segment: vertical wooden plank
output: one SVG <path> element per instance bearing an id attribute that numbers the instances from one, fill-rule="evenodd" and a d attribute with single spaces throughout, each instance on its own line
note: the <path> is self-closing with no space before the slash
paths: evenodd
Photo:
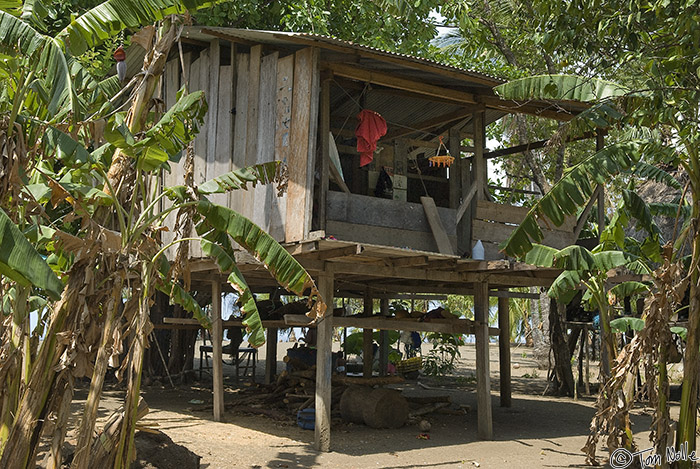
<path id="1" fill-rule="evenodd" d="M 449 168 L 449 207 L 455 209 L 459 207 L 461 195 L 461 176 L 460 172 L 461 162 L 461 154 L 460 145 L 461 141 L 459 128 L 454 127 L 449 130 L 449 138 L 448 142 L 450 155 L 455 158 L 454 162 Z"/>
<path id="2" fill-rule="evenodd" d="M 208 128 L 210 121 L 210 115 L 208 111 L 204 118 L 204 124 L 200 131 L 194 139 L 194 183 L 199 184 L 204 181 L 206 168 L 206 155 Z M 199 58 L 191 63 L 189 75 L 189 88 L 190 92 L 198 90 L 204 91 L 207 102 L 210 98 L 207 92 L 208 84 L 208 74 L 209 50 L 201 51 Z M 190 242 L 190 257 L 195 258 L 201 257 L 201 245 L 197 242 Z M 182 177 L 184 177 L 183 171 Z"/>
<path id="3" fill-rule="evenodd" d="M 477 378 L 478 438 L 488 440 L 493 438 L 493 429 L 491 403 L 490 380 L 489 342 L 488 327 L 489 309 L 488 285 L 488 281 L 483 281 L 474 284 L 474 309 L 476 341 L 476 370 Z"/>
<path id="4" fill-rule="evenodd" d="M 326 209 L 329 186 L 330 168 L 330 103 L 330 80 L 324 80 L 321 87 L 320 108 L 320 169 L 321 179 L 320 179 L 318 215 L 320 225 L 319 229 L 326 230 Z"/>
<path id="5" fill-rule="evenodd" d="M 478 186 L 476 197 L 477 200 L 484 200 L 487 189 L 487 172 L 486 159 L 484 158 L 485 138 L 484 111 L 478 111 L 473 114 L 473 122 L 474 142 L 475 152 L 473 156 L 473 162 L 472 166 L 474 183 Z"/>
<path id="6" fill-rule="evenodd" d="M 363 377 L 367 378 L 372 377 L 372 370 L 374 350 L 373 349 L 373 329 L 363 329 Z M 369 291 L 369 289 L 365 290 L 364 303 L 364 307 L 363 316 L 368 317 L 372 316 L 373 312 L 373 300 Z"/>
<path id="7" fill-rule="evenodd" d="M 293 92 L 294 60 L 294 54 L 278 59 L 277 72 L 276 117 L 275 128 L 275 160 L 288 164 L 291 147 L 291 123 Z M 275 198 L 276 204 L 272 206 L 271 222 L 271 230 L 278 241 L 284 241 L 287 209 L 287 192 L 282 197 Z"/>
<path id="8" fill-rule="evenodd" d="M 320 49 L 313 47 L 311 53 L 311 86 L 309 96 L 310 101 L 309 112 L 308 146 L 307 159 L 305 195 L 304 214 L 304 225 L 302 238 L 305 239 L 312 228 L 312 219 L 314 196 L 313 192 L 316 169 L 316 158 L 319 105 L 320 97 Z"/>
<path id="9" fill-rule="evenodd" d="M 238 54 L 236 66 L 236 91 L 235 95 L 236 109 L 235 113 L 232 169 L 240 169 L 245 167 L 246 143 L 248 115 L 248 94 L 249 72 L 249 54 Z M 229 206 L 234 210 L 239 212 L 244 215 L 248 215 L 244 210 L 244 203 L 249 192 L 240 190 L 238 191 L 232 191 Z"/>
<path id="10" fill-rule="evenodd" d="M 265 377 L 265 384 L 271 384 L 276 374 L 277 358 L 278 328 L 267 328 L 266 347 Z"/>
<path id="11" fill-rule="evenodd" d="M 221 313 L 221 306 L 222 302 L 221 295 L 221 285 L 218 278 L 211 282 L 212 294 L 212 321 L 213 369 L 213 409 L 215 421 L 222 421 L 224 409 L 223 368 L 222 353 L 222 345 L 223 333 Z"/>
<path id="12" fill-rule="evenodd" d="M 510 345 L 510 321 L 509 298 L 498 298 L 498 309 L 499 337 L 499 352 L 500 386 L 500 403 L 501 407 L 511 407 L 511 368 Z"/>
<path id="13" fill-rule="evenodd" d="M 380 340 L 379 349 L 380 353 L 379 360 L 379 376 L 386 376 L 387 372 L 389 351 L 389 343 L 388 330 L 380 330 Z M 382 298 L 380 301 L 380 311 L 382 316 L 385 317 L 389 316 L 389 302 L 388 298 Z"/>
<path id="14" fill-rule="evenodd" d="M 279 53 L 275 52 L 264 56 L 261 60 L 258 113 L 256 165 L 274 161 L 275 141 L 276 99 L 277 65 Z M 256 186 L 254 206 L 255 208 L 254 221 L 269 233 L 271 228 L 272 205 L 276 202 L 276 187 L 270 184 Z M 272 234 L 277 239 L 281 237 L 279 233 Z"/>
<path id="15" fill-rule="evenodd" d="M 207 141 L 206 164 L 204 173 L 205 181 L 216 176 L 215 169 L 217 149 L 219 141 L 217 137 L 218 123 L 218 112 L 219 102 L 221 97 L 219 93 L 220 63 L 220 46 L 218 38 L 210 41 L 209 54 L 209 67 L 207 71 L 208 76 L 207 87 L 208 118 L 207 133 Z"/>
<path id="16" fill-rule="evenodd" d="M 329 269 L 320 274 L 317 280 L 320 294 L 328 306 L 328 313 L 317 325 L 317 350 L 316 373 L 315 404 L 315 450 L 326 452 L 330 451 L 331 409 L 332 343 L 332 315 L 334 290 L 333 286 L 334 280 L 333 272 Z"/>
<path id="17" fill-rule="evenodd" d="M 289 242 L 300 241 L 304 237 L 306 206 L 306 199 L 309 192 L 307 185 L 307 178 L 309 151 L 310 127 L 313 75 L 313 48 L 306 48 L 295 53 L 292 108 L 291 133 L 291 148 L 288 167 L 289 173 L 289 180 L 287 200 L 287 213 L 294 216 L 289 216 L 285 225 L 285 240 Z"/>
<path id="18" fill-rule="evenodd" d="M 458 244 L 458 253 L 461 255 L 471 256 L 472 246 L 472 220 L 474 219 L 476 208 L 476 198 L 473 198 L 473 201 L 458 224 L 457 228 Z M 465 200 L 472 189 L 474 183 L 472 161 L 468 159 L 460 160 L 460 173 L 459 171 L 461 189 L 460 204 Z M 475 119 L 472 115 L 472 121 Z"/>
<path id="19" fill-rule="evenodd" d="M 219 69 L 219 81 L 218 79 L 219 92 L 217 112 L 216 133 L 212 138 L 216 140 L 215 153 L 215 158 L 212 166 L 208 166 L 212 171 L 207 171 L 207 179 L 220 176 L 230 171 L 232 162 L 231 157 L 231 147 L 232 140 L 231 127 L 232 91 L 230 85 L 232 78 L 232 66 L 221 66 Z M 213 194 L 211 197 L 212 202 L 224 206 L 228 206 L 228 193 L 222 194 Z"/>
<path id="20" fill-rule="evenodd" d="M 248 166 L 255 164 L 257 160 L 257 145 L 258 141 L 257 136 L 258 114 L 260 83 L 260 71 L 262 48 L 261 44 L 251 47 L 250 55 L 248 83 L 248 100 L 247 117 L 248 123 L 246 137 L 246 148 L 245 165 Z"/>

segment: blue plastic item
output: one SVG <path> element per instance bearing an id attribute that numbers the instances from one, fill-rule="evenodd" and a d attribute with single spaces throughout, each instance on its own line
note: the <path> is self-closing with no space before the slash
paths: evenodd
<path id="1" fill-rule="evenodd" d="M 307 408 L 299 411 L 297 415 L 297 425 L 303 429 L 311 430 L 315 429 L 315 408 Z"/>

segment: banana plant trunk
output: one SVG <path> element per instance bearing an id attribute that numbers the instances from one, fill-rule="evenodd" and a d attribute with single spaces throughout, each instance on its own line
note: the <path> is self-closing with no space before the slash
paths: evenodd
<path id="1" fill-rule="evenodd" d="M 698 233 L 698 223 L 700 219 L 700 208 L 697 197 L 700 193 L 699 189 L 692 194 L 694 203 L 692 211 L 693 227 L 693 240 L 692 247 L 693 259 L 691 263 L 693 269 L 690 273 L 690 295 L 687 342 L 684 364 L 684 374 L 682 386 L 680 413 L 676 438 L 676 449 L 680 450 L 686 442 L 688 454 L 696 450 L 696 439 L 698 390 L 700 367 L 700 287 L 698 283 L 700 279 L 697 262 L 700 255 L 700 233 Z M 679 467 L 684 469 L 692 467 L 694 463 L 688 460 L 679 462 Z"/>

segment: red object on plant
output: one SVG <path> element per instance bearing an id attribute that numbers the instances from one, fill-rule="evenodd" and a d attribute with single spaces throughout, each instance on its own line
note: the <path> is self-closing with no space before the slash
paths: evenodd
<path id="1" fill-rule="evenodd" d="M 114 59 L 117 61 L 124 61 L 126 58 L 126 54 L 123 48 L 124 47 L 120 45 L 115 51 L 113 54 Z"/>
<path id="2" fill-rule="evenodd" d="M 361 154 L 360 167 L 364 166 L 372 162 L 374 152 L 376 148 L 378 140 L 387 133 L 387 125 L 385 119 L 378 113 L 372 110 L 364 109 L 357 115 L 358 123 L 355 133 L 357 138 L 357 151 Z"/>

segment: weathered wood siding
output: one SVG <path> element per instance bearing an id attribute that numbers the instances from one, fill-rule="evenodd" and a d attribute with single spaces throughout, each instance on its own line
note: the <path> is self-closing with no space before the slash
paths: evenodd
<path id="1" fill-rule="evenodd" d="M 438 252 L 438 248 L 423 207 L 419 204 L 341 192 L 329 191 L 327 202 L 327 221 L 326 234 L 341 240 L 369 243 L 379 245 L 403 247 L 432 252 Z M 437 211 L 453 249 L 456 249 L 456 210 L 447 208 L 438 207 Z"/>
<path id="2" fill-rule="evenodd" d="M 215 40 L 193 60 L 192 54 L 186 54 L 185 67 L 188 77 L 183 77 L 179 60 L 169 61 L 166 67 L 164 96 L 167 107 L 174 105 L 176 91 L 189 79 L 189 90 L 204 90 L 208 105 L 205 122 L 194 142 L 194 183 L 198 184 L 232 170 L 272 161 L 282 161 L 287 165 L 289 173 L 289 191 L 282 197 L 277 197 L 277 187 L 268 185 L 211 196 L 210 200 L 239 212 L 253 221 L 280 242 L 304 240 L 310 231 L 311 223 L 315 145 L 318 116 L 319 81 L 318 51 L 310 48 L 282 57 L 279 52 L 265 53 L 261 46 L 253 46 L 248 53 L 231 52 L 230 60 L 221 54 L 230 52 Z M 184 184 L 184 155 L 179 164 L 172 164 L 172 171 L 163 173 L 163 185 Z M 176 218 L 171 214 L 165 222 L 170 231 L 163 234 L 164 241 L 172 241 Z M 192 243 L 191 257 L 202 257 L 202 251 L 198 243 Z"/>
<path id="3" fill-rule="evenodd" d="M 494 203 L 482 200 L 477 202 L 476 215 L 472 222 L 472 245 L 479 239 L 484 246 L 486 260 L 501 259 L 505 257 L 499 251 L 498 246 L 509 237 L 512 232 L 523 220 L 529 211 L 529 207 L 521 207 Z M 544 236 L 542 244 L 561 249 L 569 245 L 575 244 L 576 238 L 573 231 L 576 221 L 575 217 L 568 217 L 560 228 L 550 221 L 546 224 L 543 220 L 539 222 Z"/>

